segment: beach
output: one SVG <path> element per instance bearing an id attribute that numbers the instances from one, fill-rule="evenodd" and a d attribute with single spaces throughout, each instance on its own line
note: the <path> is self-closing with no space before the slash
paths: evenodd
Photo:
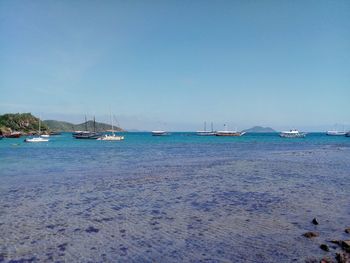
<path id="1" fill-rule="evenodd" d="M 300 262 L 327 257 L 333 258 L 341 249 L 326 242 L 335 239 L 350 239 L 344 229 L 350 225 L 350 140 L 345 138 L 329 138 L 319 135 L 312 135 L 304 139 L 283 139 L 273 135 L 246 136 L 241 138 L 200 138 L 186 134 L 177 134 L 163 138 L 153 138 L 147 133 L 127 136 L 124 142 L 116 143 L 74 141 L 68 133 L 43 145 L 14 145 L 13 141 L 0 144 L 0 262 Z M 303 233 L 316 230 L 320 236 L 311 239 L 305 238 Z M 319 246 L 324 243 L 330 246 L 330 252 L 323 251 Z M 315 225 L 311 222 L 316 216 L 320 225 Z"/>

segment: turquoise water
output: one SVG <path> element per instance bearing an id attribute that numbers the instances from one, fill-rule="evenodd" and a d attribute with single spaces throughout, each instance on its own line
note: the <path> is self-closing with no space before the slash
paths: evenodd
<path id="1" fill-rule="evenodd" d="M 319 133 L 308 134 L 306 138 L 291 139 L 281 138 L 276 134 L 250 134 L 240 137 L 219 137 L 197 136 L 191 133 L 174 133 L 170 136 L 156 137 L 146 133 L 127 133 L 123 142 L 76 140 L 68 132 L 59 136 L 52 136 L 49 143 L 25 144 L 23 138 L 0 140 L 0 261 L 9 262 L 13 260 L 31 261 L 102 262 L 172 262 L 187 261 L 227 262 L 304 262 L 306 258 L 322 256 L 326 254 L 317 245 L 330 238 L 344 238 L 344 228 L 350 225 L 350 179 L 350 138 L 329 136 Z M 300 235 L 309 230 L 318 230 L 322 235 L 314 241 L 307 240 Z M 318 217 L 322 223 L 316 227 L 309 223 L 313 217 Z M 336 248 L 328 254 L 335 254 Z"/>

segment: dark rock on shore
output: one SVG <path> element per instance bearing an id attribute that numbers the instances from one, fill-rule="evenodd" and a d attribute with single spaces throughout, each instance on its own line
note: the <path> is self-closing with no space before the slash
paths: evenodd
<path id="1" fill-rule="evenodd" d="M 343 253 L 345 252 L 339 252 L 341 253 L 336 253 L 336 259 L 338 263 L 348 263 L 350 262 L 350 258 L 349 254 Z"/>
<path id="2" fill-rule="evenodd" d="M 349 234 L 350 234 L 350 227 L 349 227 L 345 229 L 345 232 Z"/>
<path id="3" fill-rule="evenodd" d="M 346 251 L 350 253 L 350 240 L 346 240 L 342 241 L 341 246 L 342 244 L 342 248 Z"/>
<path id="4" fill-rule="evenodd" d="M 307 232 L 302 235 L 307 238 L 312 238 L 320 236 L 319 235 L 319 233 L 318 232 L 314 232 L 310 231 L 311 232 Z"/>

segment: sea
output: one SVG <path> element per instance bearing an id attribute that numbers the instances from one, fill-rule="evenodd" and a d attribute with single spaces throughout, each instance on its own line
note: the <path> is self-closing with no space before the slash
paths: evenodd
<path id="1" fill-rule="evenodd" d="M 43 143 L 25 143 L 22 138 L 0 140 L 0 262 L 258 262 L 305 262 L 326 257 L 333 258 L 339 249 L 336 245 L 328 242 L 333 239 L 350 239 L 350 235 L 344 232 L 345 227 L 350 227 L 350 137 L 327 136 L 321 133 L 310 133 L 304 138 L 280 138 L 277 133 L 261 134 L 247 134 L 241 137 L 197 136 L 193 133 L 172 133 L 168 136 L 153 136 L 149 133 L 124 133 L 125 141 L 75 140 L 70 133 L 50 137 L 50 141 Z M 320 236 L 310 239 L 302 236 L 307 231 L 316 231 Z M 327 244 L 330 249 L 329 253 L 320 249 L 320 244 Z M 313 218 L 317 218 L 318 226 L 312 223 Z"/>

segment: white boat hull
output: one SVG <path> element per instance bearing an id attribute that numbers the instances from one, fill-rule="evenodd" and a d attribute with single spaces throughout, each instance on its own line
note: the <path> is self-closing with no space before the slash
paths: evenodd
<path id="1" fill-rule="evenodd" d="M 104 136 L 99 138 L 96 140 L 109 141 L 119 141 L 124 140 L 124 136 L 107 135 L 106 135 Z"/>
<path id="2" fill-rule="evenodd" d="M 37 137 L 33 138 L 29 138 L 25 139 L 25 142 L 30 143 L 35 143 L 46 142 L 50 141 L 48 139 L 40 137 Z"/>

